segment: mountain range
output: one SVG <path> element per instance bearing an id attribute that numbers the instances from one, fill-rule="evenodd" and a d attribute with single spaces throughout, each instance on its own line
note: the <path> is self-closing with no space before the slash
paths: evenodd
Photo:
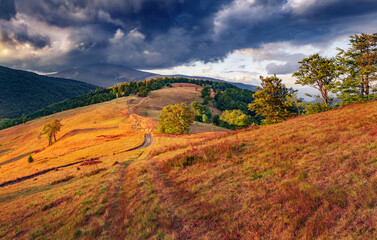
<path id="1" fill-rule="evenodd" d="M 99 87 L 110 87 L 124 82 L 148 80 L 155 78 L 166 77 L 181 77 L 195 79 L 201 79 L 225 82 L 227 81 L 207 77 L 178 75 L 162 75 L 149 72 L 141 71 L 125 66 L 98 63 L 66 70 L 52 74 L 46 75 L 41 75 L 31 72 L 21 70 L 17 70 L 0 66 L 0 83 L 2 87 L 0 90 L 0 119 L 5 118 L 15 118 L 19 117 L 23 114 L 28 114 L 56 102 L 79 95 L 84 94 Z M 241 83 L 235 83 L 229 82 L 240 88 L 255 91 L 255 86 Z"/>
<path id="2" fill-rule="evenodd" d="M 72 79 L 103 87 L 110 87 L 124 82 L 147 80 L 154 78 L 165 77 L 181 77 L 195 79 L 203 79 L 215 81 L 228 82 L 223 80 L 212 78 L 198 76 L 176 75 L 164 75 L 148 72 L 138 70 L 125 66 L 109 64 L 102 63 L 98 63 L 80 67 L 68 69 L 48 75 L 48 76 Z M 256 86 L 241 83 L 231 82 L 230 83 L 243 89 L 247 89 L 255 91 Z"/>

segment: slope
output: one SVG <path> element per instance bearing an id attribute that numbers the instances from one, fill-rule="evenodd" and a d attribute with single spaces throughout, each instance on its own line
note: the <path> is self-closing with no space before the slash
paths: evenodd
<path id="1" fill-rule="evenodd" d="M 106 64 L 98 63 L 76 68 L 70 69 L 65 70 L 60 72 L 48 75 L 54 77 L 59 77 L 73 79 L 84 82 L 103 87 L 111 87 L 117 84 L 125 82 L 134 81 L 140 81 L 157 74 L 140 71 L 124 66 L 110 64 Z"/>
<path id="2" fill-rule="evenodd" d="M 377 135 L 377 102 L 353 105 L 340 109 L 305 117 L 295 118 L 279 124 L 230 132 L 208 133 L 174 136 L 152 132 L 153 142 L 148 148 L 131 150 L 143 142 L 144 133 L 152 131 L 155 126 L 155 120 L 134 114 L 140 106 L 156 106 L 160 105 L 133 97 L 129 97 L 64 112 L 9 129 L 0 131 L 0 162 L 14 159 L 0 167 L 0 180 L 6 180 L 52 167 L 84 160 L 95 159 L 100 162 L 84 165 L 74 165 L 15 184 L 0 188 L 0 239 L 41 239 L 48 237 L 75 239 L 331 239 L 335 238 L 352 239 L 376 239 L 377 215 L 377 145 L 375 140 Z M 61 118 L 64 128 L 53 146 L 45 148 L 46 139 L 36 139 L 36 131 L 50 118 Z M 33 155 L 35 161 L 29 165 L 26 154 L 31 150 L 38 149 Z M 181 93 L 186 88 L 178 88 Z"/>
<path id="3" fill-rule="evenodd" d="M 200 143 L 174 144 L 154 150 L 145 161 L 130 165 L 124 183 L 124 197 L 117 223 L 123 223 L 122 227 L 113 232 L 113 238 L 121 236 L 127 239 L 142 238 L 210 239 L 376 239 L 377 214 L 377 146 L 376 142 L 377 130 L 377 101 L 366 104 L 359 104 L 328 112 L 289 120 L 284 123 L 236 132 L 214 138 L 209 136 Z"/>
<path id="4" fill-rule="evenodd" d="M 72 239 L 76 238 L 91 239 L 98 238 L 102 234 L 106 235 L 111 230 L 107 226 L 112 227 L 112 218 L 118 211 L 119 202 L 122 198 L 124 176 L 128 171 L 128 166 L 139 161 L 143 161 L 152 149 L 162 147 L 166 144 L 196 142 L 203 141 L 210 133 L 182 136 L 178 136 L 173 139 L 153 132 L 156 127 L 156 120 L 134 114 L 136 108 L 149 99 L 129 96 L 102 103 L 65 111 L 49 116 L 34 120 L 24 124 L 0 131 L 0 239 L 41 239 L 54 237 L 60 239 Z M 42 126 L 52 119 L 60 119 L 63 125 L 62 130 L 57 136 L 57 141 L 52 146 L 48 146 L 46 137 L 38 138 L 38 133 Z M 190 89 L 196 87 L 179 87 L 179 93 L 199 96 L 200 92 Z M 167 100 L 166 104 L 180 102 L 180 97 L 172 100 Z M 166 91 L 162 89 L 151 93 L 154 97 L 161 95 L 158 91 Z M 27 159 L 30 154 L 34 159 L 33 163 L 28 163 Z"/>
<path id="5" fill-rule="evenodd" d="M 34 73 L 3 67 L 0 66 L 0 118 L 12 118 L 19 117 L 23 114 L 26 114 L 39 109 L 48 105 L 68 98 L 86 93 L 91 90 L 96 89 L 97 87 L 89 84 L 72 80 L 54 78 L 38 75 Z"/>

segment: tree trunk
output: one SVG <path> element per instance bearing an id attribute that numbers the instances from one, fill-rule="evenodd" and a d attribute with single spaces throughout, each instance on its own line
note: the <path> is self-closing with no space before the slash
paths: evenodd
<path id="1" fill-rule="evenodd" d="M 325 90 L 321 85 L 320 87 L 320 91 L 323 101 L 327 106 L 328 104 L 328 100 L 326 88 Z"/>
<path id="2" fill-rule="evenodd" d="M 369 76 L 370 75 L 366 74 L 365 83 L 365 93 L 368 97 L 369 93 Z"/>

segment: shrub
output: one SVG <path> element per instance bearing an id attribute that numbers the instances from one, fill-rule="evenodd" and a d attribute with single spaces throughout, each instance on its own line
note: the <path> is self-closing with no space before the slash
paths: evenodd
<path id="1" fill-rule="evenodd" d="M 30 154 L 28 157 L 28 162 L 31 163 L 35 160 L 33 158 Z"/>
<path id="2" fill-rule="evenodd" d="M 317 102 L 313 103 L 308 103 L 305 105 L 305 109 L 303 110 L 306 116 L 307 115 L 314 114 L 331 110 L 332 108 L 331 106 L 322 102 Z"/>

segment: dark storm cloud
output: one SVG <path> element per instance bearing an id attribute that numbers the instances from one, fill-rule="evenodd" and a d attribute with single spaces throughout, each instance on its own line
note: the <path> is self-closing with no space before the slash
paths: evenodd
<path id="1" fill-rule="evenodd" d="M 15 26 L 9 26 L 5 25 L 0 22 L 0 38 L 3 43 L 6 43 L 11 46 L 14 46 L 21 43 L 27 43 L 34 47 L 35 48 L 40 49 L 49 46 L 50 42 L 49 38 L 45 36 L 43 36 L 39 34 L 31 34 L 28 32 L 27 25 L 23 24 L 22 24 Z"/>
<path id="2" fill-rule="evenodd" d="M 221 60 L 234 50 L 245 48 L 257 48 L 266 43 L 289 41 L 299 44 L 329 42 L 340 34 L 352 34 L 351 27 L 363 20 L 366 24 L 377 17 L 377 0 L 319 0 L 315 1 L 281 0 L 196 0 L 68 0 L 14 0 L 15 4 L 9 0 L 1 0 L 0 6 L 5 6 L 0 11 L 2 41 L 29 42 L 37 48 L 50 45 L 49 33 L 29 34 L 28 27 L 15 28 L 12 19 L 26 16 L 49 26 L 69 31 L 68 38 L 71 42 L 71 49 L 62 56 L 57 56 L 61 69 L 74 64 L 88 64 L 96 62 L 115 63 L 140 68 L 164 68 L 199 60 L 206 62 Z M 269 71 L 290 72 L 294 65 L 273 65 L 269 65 Z"/>
<path id="3" fill-rule="evenodd" d="M 8 20 L 16 14 L 14 2 L 13 0 L 1 0 L 0 3 L 0 19 L 3 19 Z"/>

